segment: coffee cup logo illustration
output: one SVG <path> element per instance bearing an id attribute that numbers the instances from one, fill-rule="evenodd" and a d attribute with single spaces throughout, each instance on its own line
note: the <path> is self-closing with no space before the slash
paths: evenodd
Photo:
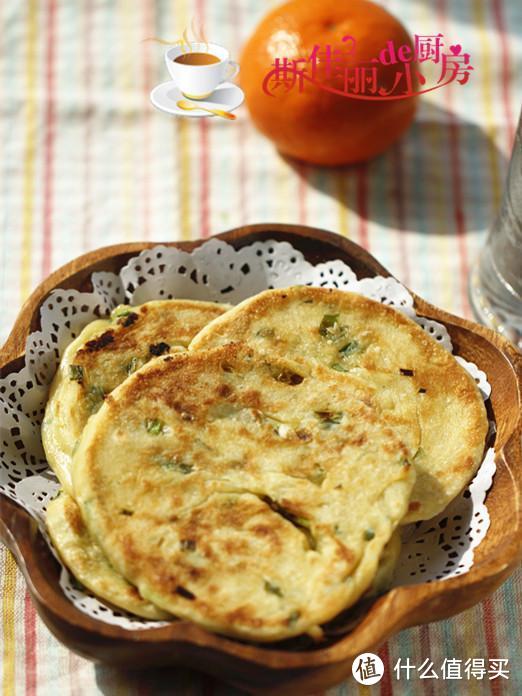
<path id="1" fill-rule="evenodd" d="M 181 39 L 170 42 L 155 38 L 149 39 L 168 46 L 164 54 L 165 65 L 172 80 L 154 88 L 151 93 L 151 100 L 154 106 L 160 110 L 175 116 L 206 117 L 216 116 L 229 120 L 235 120 L 236 116 L 230 113 L 242 103 L 244 96 L 242 90 L 232 82 L 239 72 L 239 64 L 230 58 L 229 51 L 223 46 L 208 41 L 201 30 L 197 40 L 189 40 L 186 30 Z"/>

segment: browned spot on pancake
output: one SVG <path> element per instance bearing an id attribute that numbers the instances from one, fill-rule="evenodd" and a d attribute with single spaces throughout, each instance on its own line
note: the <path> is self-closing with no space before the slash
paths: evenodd
<path id="1" fill-rule="evenodd" d="M 161 341 L 161 342 L 154 344 L 149 345 L 149 353 L 154 356 L 158 356 L 162 355 L 170 350 L 170 346 L 168 343 Z"/>
<path id="2" fill-rule="evenodd" d="M 227 539 L 224 543 L 224 547 L 227 554 L 228 554 L 232 557 L 236 554 L 243 554 L 247 553 L 249 549 L 249 545 L 245 540 L 241 539 Z"/>
<path id="3" fill-rule="evenodd" d="M 224 397 L 226 397 L 232 394 L 233 390 L 230 386 L 226 384 L 223 384 L 219 386 L 217 391 L 218 391 L 219 396 Z"/>
<path id="4" fill-rule="evenodd" d="M 188 569 L 188 573 L 191 579 L 195 581 L 200 579 L 206 575 L 206 571 L 202 569 L 193 566 Z"/>
<path id="5" fill-rule="evenodd" d="M 187 421 L 193 421 L 195 417 L 192 406 L 180 401 L 170 401 L 167 392 L 167 396 L 166 400 L 168 405 L 180 416 L 182 420 Z"/>
<path id="6" fill-rule="evenodd" d="M 262 398 L 260 392 L 256 390 L 250 390 L 245 392 L 241 396 L 241 401 L 243 405 L 250 408 L 262 410 Z"/>
<path id="7" fill-rule="evenodd" d="M 403 456 L 403 457 L 407 459 L 410 455 L 410 453 L 408 448 L 401 440 L 399 443 L 399 449 L 401 452 Z"/>
<path id="8" fill-rule="evenodd" d="M 294 501 L 291 501 L 283 497 L 276 505 L 278 509 L 277 510 L 281 514 L 280 510 L 281 510 L 291 516 L 300 517 L 306 517 L 306 509 L 304 509 L 298 504 Z"/>
<path id="9" fill-rule="evenodd" d="M 355 554 L 347 547 L 343 543 L 338 542 L 335 551 L 335 555 L 340 559 L 345 561 L 349 564 L 353 564 L 356 559 Z"/>
<path id="10" fill-rule="evenodd" d="M 133 325 L 137 320 L 139 318 L 137 313 L 131 312 L 131 313 L 124 317 L 120 322 L 124 327 L 129 327 Z"/>
<path id="11" fill-rule="evenodd" d="M 252 434 L 250 430 L 245 426 L 241 424 L 238 424 L 238 434 L 245 438 L 249 438 Z M 269 445 L 270 447 L 270 443 L 266 443 L 267 448 Z"/>
<path id="12" fill-rule="evenodd" d="M 266 540 L 270 544 L 278 551 L 281 549 L 282 545 L 278 534 L 276 530 L 272 527 L 268 525 L 264 524 L 258 524 L 250 528 L 249 531 L 258 537 Z"/>
<path id="13" fill-rule="evenodd" d="M 104 402 L 106 405 L 107 403 L 109 407 L 114 407 L 115 405 L 115 401 L 111 394 L 108 394 L 104 396 Z"/>
<path id="14" fill-rule="evenodd" d="M 183 586 L 179 585 L 175 587 L 175 592 L 179 595 L 188 600 L 192 600 L 196 599 L 196 595 L 186 588 Z"/>
<path id="15" fill-rule="evenodd" d="M 139 592 L 138 592 L 137 588 L 132 585 L 129 585 L 128 588 L 127 594 L 128 594 L 130 598 L 140 601 L 143 601 L 143 599 Z"/>
<path id="16" fill-rule="evenodd" d="M 170 499 L 170 503 L 172 507 L 172 509 L 175 509 L 183 505 L 183 499 L 182 495 L 173 495 Z"/>
<path id="17" fill-rule="evenodd" d="M 451 471 L 454 473 L 471 472 L 474 468 L 474 460 L 470 457 L 466 457 L 462 463 L 452 466 Z"/>
<path id="18" fill-rule="evenodd" d="M 269 369 L 271 374 L 273 378 L 279 382 L 292 386 L 298 385 L 302 383 L 304 379 L 304 377 L 298 373 L 292 370 L 282 367 L 275 365 L 269 365 Z"/>
<path id="19" fill-rule="evenodd" d="M 229 526 L 238 529 L 242 529 L 252 515 L 259 511 L 250 505 L 243 504 L 221 505 L 215 517 L 215 521 L 222 526 Z"/>
<path id="20" fill-rule="evenodd" d="M 409 504 L 408 509 L 410 512 L 419 510 L 421 506 L 421 503 L 418 501 L 411 501 Z"/>
<path id="21" fill-rule="evenodd" d="M 253 628 L 259 628 L 263 626 L 263 620 L 259 618 L 254 618 L 256 611 L 254 607 L 246 605 L 227 613 L 225 616 L 226 621 L 232 625 L 236 623 L 252 627 Z"/>
<path id="22" fill-rule="evenodd" d="M 122 544 L 123 554 L 126 560 L 132 564 L 139 564 L 142 559 L 141 555 L 135 550 L 132 534 L 124 534 L 122 537 Z"/>
<path id="23" fill-rule="evenodd" d="M 85 527 L 79 509 L 73 502 L 71 505 L 65 505 L 65 516 L 75 534 L 82 535 L 85 531 Z"/>
<path id="24" fill-rule="evenodd" d="M 402 442 L 395 442 L 384 442 L 382 446 L 386 453 L 393 455 L 398 452 L 402 452 L 407 458 L 409 452 Z"/>
<path id="25" fill-rule="evenodd" d="M 114 334 L 112 330 L 110 330 L 105 332 L 100 336 L 87 342 L 85 345 L 85 350 L 90 353 L 100 351 L 108 345 L 114 342 Z"/>

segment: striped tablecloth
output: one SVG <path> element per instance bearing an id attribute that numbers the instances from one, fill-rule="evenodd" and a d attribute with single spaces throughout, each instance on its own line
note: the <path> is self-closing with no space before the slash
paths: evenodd
<path id="1" fill-rule="evenodd" d="M 475 70 L 467 86 L 454 85 L 428 94 L 409 133 L 386 154 L 363 166 L 330 170 L 287 164 L 253 128 L 243 107 L 237 121 L 174 119 L 155 111 L 149 103 L 150 88 L 167 78 L 161 47 L 141 40 L 152 35 L 175 39 L 194 17 L 204 23 L 208 37 L 230 48 L 232 57 L 271 2 L 259 0 L 84 0 L 80 2 L 49 0 L 4 0 L 0 5 L 0 187 L 1 191 L 0 338 L 4 340 L 24 298 L 51 270 L 87 250 L 122 241 L 189 239 L 213 234 L 247 222 L 299 222 L 335 230 L 367 248 L 390 270 L 424 298 L 457 314 L 470 316 L 466 279 L 499 203 L 521 97 L 515 78 L 522 72 L 522 3 L 518 0 L 388 0 L 384 2 L 415 34 L 441 33 L 470 52 Z M 372 692 L 386 694 L 522 694 L 521 624 L 522 576 L 518 572 L 488 600 L 451 620 L 401 632 L 380 650 L 389 674 Z M 180 670 L 129 675 L 87 662 L 62 647 L 39 620 L 11 555 L 0 549 L 0 680 L 3 696 L 25 693 L 43 696 L 91 694 L 205 693 L 232 694 L 237 692 L 208 678 Z M 428 657 L 439 671 L 444 659 L 509 659 L 510 679 L 478 680 L 395 679 L 392 668 L 400 656 L 418 666 Z M 351 679 L 328 694 L 370 693 Z"/>

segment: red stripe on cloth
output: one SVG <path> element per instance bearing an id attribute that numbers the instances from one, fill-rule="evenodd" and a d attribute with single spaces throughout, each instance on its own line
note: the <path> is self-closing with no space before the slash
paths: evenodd
<path id="1" fill-rule="evenodd" d="M 423 663 L 425 659 L 431 660 L 431 650 L 430 629 L 428 625 L 422 625 L 420 628 L 420 634 L 421 656 Z M 425 696 L 433 696 L 434 692 L 434 686 L 432 680 L 428 679 L 423 679 L 423 692 Z"/>
<path id="2" fill-rule="evenodd" d="M 384 663 L 384 674 L 380 684 L 380 696 L 393 696 L 393 688 L 392 683 L 388 643 L 386 642 L 382 647 L 378 653 L 378 655 Z"/>
<path id="3" fill-rule="evenodd" d="M 392 150 L 392 163 L 394 170 L 394 178 L 393 195 L 395 202 L 398 227 L 398 241 L 401 269 L 401 280 L 405 285 L 409 286 L 410 282 L 410 273 L 407 253 L 407 249 L 404 236 L 405 230 L 405 222 L 406 218 L 405 211 L 404 179 L 403 156 L 403 149 L 399 142 Z"/>
<path id="4" fill-rule="evenodd" d="M 93 57 L 91 49 L 92 39 L 92 0 L 87 0 L 84 9 L 85 22 L 82 28 L 84 61 L 84 79 L 86 114 L 84 121 L 85 126 L 84 141 L 83 171 L 84 191 L 83 219 L 82 232 L 82 245 L 85 252 L 89 248 L 89 239 L 91 212 L 91 153 L 93 108 L 91 93 L 93 68 Z"/>
<path id="5" fill-rule="evenodd" d="M 515 122 L 511 108 L 510 95 L 510 79 L 511 75 L 509 59 L 509 54 L 506 31 L 502 8 L 502 4 L 501 0 L 493 0 L 493 14 L 498 30 L 500 37 L 501 60 L 502 68 L 501 72 L 502 76 L 502 98 L 507 122 L 508 132 L 508 140 L 509 148 L 512 149 L 515 133 Z"/>
<path id="6" fill-rule="evenodd" d="M 143 140 L 143 148 L 144 152 L 143 161 L 143 231 L 145 240 L 150 238 L 150 158 L 151 124 L 152 109 L 150 109 L 149 94 L 152 87 L 152 83 L 153 77 L 150 56 L 150 44 L 143 43 L 142 55 L 143 71 L 144 115 Z M 154 35 L 155 14 L 155 4 L 147 0 L 143 0 L 143 32 L 146 37 Z"/>
<path id="7" fill-rule="evenodd" d="M 26 590 L 24 601 L 24 631 L 25 653 L 25 692 L 26 696 L 32 696 L 36 694 L 37 671 L 36 646 L 36 612 L 31 600 L 28 590 Z"/>
<path id="8" fill-rule="evenodd" d="M 69 687 L 69 696 L 82 696 L 82 690 L 79 679 L 80 667 L 80 658 L 75 653 L 69 652 L 68 655 L 68 665 Z"/>
<path id="9" fill-rule="evenodd" d="M 44 144 L 44 171 L 43 194 L 43 229 L 42 274 L 43 278 L 50 273 L 51 267 L 52 241 L 52 216 L 54 140 L 55 118 L 54 89 L 54 67 L 56 38 L 55 34 L 56 20 L 56 0 L 49 0 L 48 7 L 47 26 L 46 61 L 45 81 L 47 97 L 46 102 L 45 116 L 46 130 Z"/>
<path id="10" fill-rule="evenodd" d="M 368 181 L 367 164 L 364 163 L 357 166 L 356 173 L 356 179 L 357 183 L 356 190 L 356 200 L 359 219 L 358 233 L 359 235 L 359 244 L 366 249 L 369 249 L 368 228 L 367 222 L 368 218 Z"/>
<path id="11" fill-rule="evenodd" d="M 483 602 L 482 606 L 484 619 L 484 623 L 486 643 L 489 659 L 495 659 L 503 657 L 499 654 L 495 626 L 495 621 L 493 607 L 493 603 L 491 598 L 487 598 Z M 489 681 L 491 692 L 494 696 L 500 696 L 502 693 L 502 686 L 499 679 Z"/>

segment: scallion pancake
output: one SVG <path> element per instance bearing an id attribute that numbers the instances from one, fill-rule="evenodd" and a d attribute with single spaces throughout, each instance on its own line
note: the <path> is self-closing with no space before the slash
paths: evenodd
<path id="1" fill-rule="evenodd" d="M 430 518 L 441 512 L 469 481 L 478 468 L 482 457 L 488 425 L 484 404 L 474 380 L 457 362 L 454 357 L 423 331 L 417 324 L 395 309 L 359 295 L 332 289 L 297 286 L 281 290 L 269 290 L 245 301 L 203 329 L 194 339 L 190 349 L 199 350 L 235 342 L 244 342 L 263 353 L 284 356 L 297 362 L 321 364 L 341 381 L 346 376 L 356 376 L 369 383 L 379 384 L 383 373 L 407 379 L 414 385 L 421 433 L 421 446 L 415 458 L 417 480 L 405 523 Z M 399 409 L 402 401 L 397 392 L 395 400 Z"/>
<path id="2" fill-rule="evenodd" d="M 198 331 L 210 321 L 224 313 L 228 306 L 205 302 L 185 300 L 151 301 L 138 307 L 120 306 L 113 311 L 111 319 L 95 321 L 87 325 L 76 339 L 67 347 L 51 387 L 42 428 L 42 440 L 48 461 L 66 491 L 71 493 L 70 468 L 71 457 L 89 417 L 99 409 L 107 395 L 127 377 L 153 357 L 185 348 Z"/>
<path id="3" fill-rule="evenodd" d="M 74 492 L 87 527 L 114 569 L 139 589 L 140 595 L 167 612 L 225 634 L 258 641 L 272 641 L 311 631 L 355 602 L 372 584 L 384 546 L 405 514 L 414 482 L 413 451 L 399 436 L 374 398 L 376 392 L 355 378 L 341 381 L 322 365 L 302 365 L 274 356 L 260 356 L 247 347 L 229 345 L 213 350 L 171 355 L 151 361 L 112 392 L 88 422 L 73 461 Z"/>
<path id="4" fill-rule="evenodd" d="M 78 506 L 72 497 L 62 491 L 59 496 L 49 503 L 46 515 L 46 525 L 54 545 L 61 559 L 79 582 L 99 597 L 115 606 L 144 618 L 159 620 L 171 618 L 169 614 L 159 609 L 141 597 L 137 589 L 112 568 L 99 546 L 93 542 L 91 537 L 83 522 Z"/>

